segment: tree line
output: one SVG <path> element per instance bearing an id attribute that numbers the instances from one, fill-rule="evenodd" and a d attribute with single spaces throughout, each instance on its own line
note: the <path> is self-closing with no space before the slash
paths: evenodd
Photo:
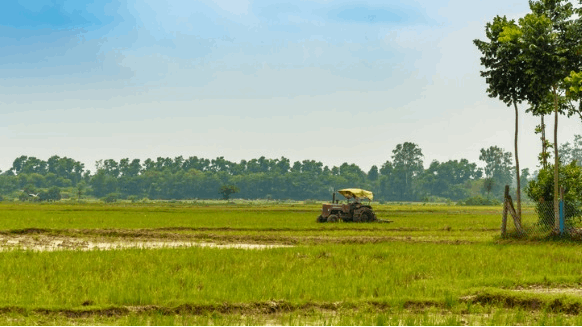
<path id="1" fill-rule="evenodd" d="M 10 169 L 0 173 L 0 195 L 4 198 L 19 198 L 23 200 L 59 200 L 62 194 L 74 198 L 88 197 L 114 199 L 214 199 L 221 198 L 220 188 L 231 185 L 237 188 L 235 197 L 250 199 L 289 199 L 298 200 L 313 199 L 328 200 L 333 189 L 356 187 L 373 191 L 377 200 L 392 201 L 458 201 L 474 196 L 500 198 L 504 184 L 514 184 L 512 154 L 497 146 L 481 149 L 479 158 L 485 168 L 481 168 L 465 159 L 442 162 L 434 160 L 424 169 L 422 149 L 416 143 L 406 142 L 396 146 L 389 159 L 380 165 L 374 165 L 367 173 L 355 164 L 344 163 L 339 166 L 329 167 L 316 160 L 291 161 L 284 157 L 273 159 L 263 157 L 235 162 L 219 157 L 215 159 L 188 157 L 162 158 L 141 160 L 125 158 L 118 161 L 111 159 L 97 161 L 95 173 L 85 169 L 84 164 L 71 158 L 54 156 L 45 161 L 34 157 L 22 156 L 15 159 Z M 581 159 L 582 153 L 582 137 L 576 136 L 575 142 L 562 145 L 565 160 Z M 522 176 L 524 186 L 530 175 L 528 169 L 523 169 Z"/>

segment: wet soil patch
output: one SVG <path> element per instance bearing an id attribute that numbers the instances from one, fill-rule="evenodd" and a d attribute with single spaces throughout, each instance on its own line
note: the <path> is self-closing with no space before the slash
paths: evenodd
<path id="1" fill-rule="evenodd" d="M 526 290 L 520 289 L 501 292 L 484 292 L 460 298 L 461 302 L 472 303 L 484 305 L 491 305 L 502 306 L 508 308 L 521 308 L 534 311 L 545 310 L 575 315 L 582 313 L 582 299 L 578 300 L 570 298 L 548 296 L 548 294 L 557 295 L 582 295 L 582 293 L 579 289 L 559 288 L 542 288 L 532 291 L 533 287 Z"/>
<path id="2" fill-rule="evenodd" d="M 76 244 L 84 240 L 92 242 L 188 242 L 192 243 L 199 242 L 210 242 L 220 244 L 232 244 L 236 243 L 253 244 L 293 245 L 342 244 L 363 244 L 393 242 L 448 244 L 458 245 L 479 243 L 475 241 L 418 236 L 371 236 L 363 235 L 341 236 L 325 235 L 321 236 L 299 235 L 281 235 L 273 232 L 264 234 L 257 233 L 249 234 L 239 234 L 219 233 L 219 231 L 230 231 L 230 229 L 207 229 L 207 233 L 200 229 L 178 228 L 144 229 L 48 229 L 31 228 L 15 230 L 0 231 L 0 249 L 4 248 L 11 243 L 30 243 L 30 240 L 45 237 L 50 237 L 68 240 Z"/>
<path id="3" fill-rule="evenodd" d="M 316 303 L 294 304 L 284 301 L 267 301 L 265 302 L 242 303 L 204 304 L 184 304 L 173 307 L 168 307 L 152 305 L 140 306 L 126 306 L 102 308 L 57 309 L 47 309 L 43 308 L 33 309 L 29 309 L 18 307 L 6 307 L 0 308 L 0 314 L 8 314 L 15 313 L 20 314 L 33 313 L 43 315 L 48 315 L 59 314 L 71 318 L 85 318 L 93 316 L 120 316 L 127 315 L 131 313 L 154 313 L 168 315 L 184 314 L 195 315 L 205 315 L 210 313 L 251 315 L 283 313 L 297 311 L 308 311 L 312 310 L 323 311 L 336 311 L 340 309 L 353 309 L 357 307 L 351 304 L 335 303 Z"/>
<path id="4" fill-rule="evenodd" d="M 127 249 L 134 248 L 145 249 L 168 248 L 202 247 L 223 248 L 254 249 L 264 249 L 280 247 L 289 247 L 290 245 L 271 243 L 267 244 L 238 242 L 214 242 L 195 240 L 165 239 L 147 238 L 93 238 L 58 235 L 16 235 L 0 236 L 0 251 L 17 249 L 39 251 L 78 250 L 84 251 L 99 250 Z"/>

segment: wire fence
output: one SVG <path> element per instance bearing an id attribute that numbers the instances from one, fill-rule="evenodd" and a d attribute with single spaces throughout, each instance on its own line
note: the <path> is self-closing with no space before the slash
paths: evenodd
<path id="1" fill-rule="evenodd" d="M 582 240 L 582 210 L 578 203 L 564 201 L 560 203 L 562 214 L 558 209 L 558 217 L 562 216 L 562 219 L 558 218 L 558 224 L 555 224 L 555 215 L 553 202 L 539 202 L 531 206 L 525 206 L 522 208 L 521 221 L 516 221 L 515 217 L 509 215 L 507 221 L 506 237 L 524 237 L 537 239 L 560 235 Z"/>

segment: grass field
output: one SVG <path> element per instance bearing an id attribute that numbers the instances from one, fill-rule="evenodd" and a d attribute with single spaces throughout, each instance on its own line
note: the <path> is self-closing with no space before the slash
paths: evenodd
<path id="1" fill-rule="evenodd" d="M 45 324 L 200 325 L 278 324 L 283 325 L 490 325 L 525 324 L 582 325 L 582 255 L 579 244 L 570 242 L 499 240 L 500 207 L 467 207 L 413 204 L 403 205 L 375 205 L 378 217 L 393 223 L 360 223 L 316 224 L 320 204 L 275 204 L 181 203 L 133 204 L 30 204 L 0 203 L 0 324 L 25 325 Z M 208 247 L 138 248 L 130 244 L 151 244 L 155 244 L 271 245 L 276 247 L 261 249 Z M 126 245 L 117 249 L 86 251 L 92 243 Z M 532 208 L 524 208 L 525 215 L 533 215 Z M 59 245 L 52 248 L 42 246 L 51 242 Z"/>

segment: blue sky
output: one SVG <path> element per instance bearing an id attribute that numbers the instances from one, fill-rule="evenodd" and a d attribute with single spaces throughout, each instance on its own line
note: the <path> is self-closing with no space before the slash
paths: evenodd
<path id="1" fill-rule="evenodd" d="M 0 14 L 0 141 L 3 145 L 0 169 L 8 170 L 14 158 L 23 154 L 46 158 L 54 154 L 82 160 L 90 168 L 97 159 L 143 158 L 180 155 L 213 158 L 221 155 L 230 160 L 285 156 L 293 160 L 315 159 L 331 166 L 345 162 L 358 164 L 365 170 L 388 160 L 396 144 L 408 141 L 421 145 L 426 162 L 466 158 L 477 163 L 480 148 L 496 145 L 512 150 L 513 112 L 498 101 L 485 96 L 485 83 L 479 75 L 479 55 L 471 40 L 484 37 L 484 24 L 498 14 L 516 18 L 528 12 L 527 1 L 333 1 L 253 1 L 249 0 L 187 1 L 125 1 L 121 0 L 77 1 L 38 0 L 9 2 Z M 533 132 L 537 119 L 522 115 L 521 164 L 535 169 L 539 142 Z M 572 140 L 574 134 L 582 134 L 580 121 L 561 119 L 560 142 Z"/>

